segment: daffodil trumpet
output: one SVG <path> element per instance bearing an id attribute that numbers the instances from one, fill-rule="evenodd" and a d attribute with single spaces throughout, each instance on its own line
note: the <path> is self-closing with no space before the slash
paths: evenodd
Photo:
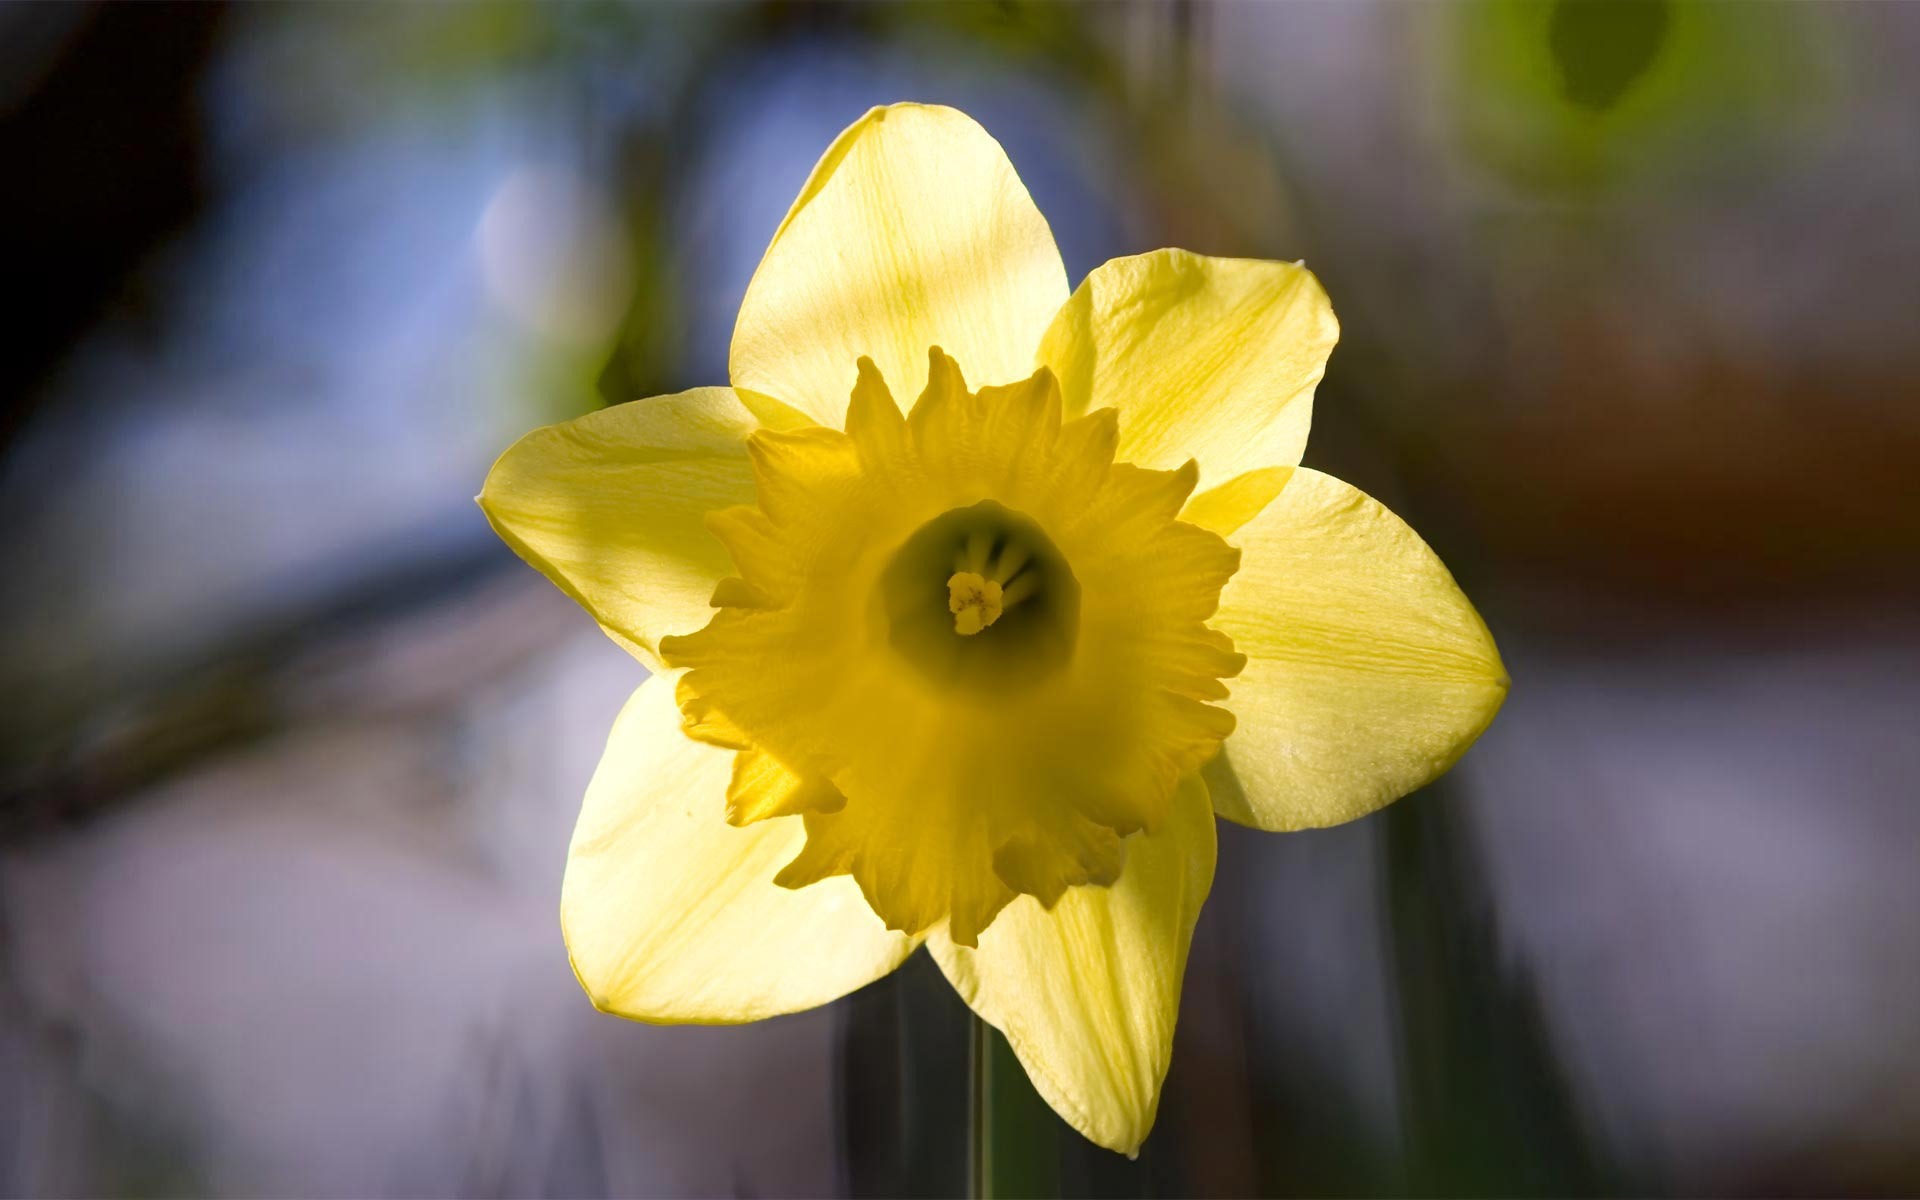
<path id="1" fill-rule="evenodd" d="M 596 1007 L 643 1022 L 738 1023 L 821 1005 L 890 972 L 923 944 L 974 1013 L 1001 1031 L 1046 1102 L 1088 1139 L 1133 1154 L 1152 1127 L 1169 1061 L 1188 944 L 1215 872 L 1215 816 L 1274 832 L 1332 825 L 1366 815 L 1445 772 L 1495 716 L 1508 683 L 1489 631 L 1432 550 L 1379 502 L 1298 462 L 1337 323 L 1321 284 L 1302 265 L 1159 251 L 1106 262 L 1071 292 L 1050 232 L 997 142 L 952 108 L 905 104 L 871 110 L 832 143 L 779 227 L 744 297 L 730 350 L 730 383 L 620 405 L 526 435 L 497 461 L 479 500 L 496 531 L 654 673 L 620 712 L 587 793 L 567 862 L 560 917 L 574 971 Z"/>

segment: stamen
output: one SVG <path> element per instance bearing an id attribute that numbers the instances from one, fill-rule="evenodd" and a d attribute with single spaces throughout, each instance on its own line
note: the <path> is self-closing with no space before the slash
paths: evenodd
<path id="1" fill-rule="evenodd" d="M 1037 592 L 1039 581 L 1039 573 L 1035 571 L 1028 571 L 1017 576 L 1005 584 L 1002 590 L 1001 601 L 1002 611 L 1011 607 Z"/>
<path id="2" fill-rule="evenodd" d="M 960 571 L 949 577 L 949 609 L 954 615 L 955 631 L 964 636 L 973 636 L 994 623 L 1003 611 L 1003 592 L 1000 583 L 972 571 Z"/>
<path id="3" fill-rule="evenodd" d="M 1005 586 L 1014 578 L 1028 562 L 1030 557 L 1028 550 L 1017 542 L 1009 541 L 1002 546 L 991 573 L 991 578 Z"/>
<path id="4" fill-rule="evenodd" d="M 993 539 L 992 534 L 986 531 L 975 531 L 967 537 L 964 547 L 955 564 L 956 571 L 981 576 L 985 575 L 992 548 Z"/>

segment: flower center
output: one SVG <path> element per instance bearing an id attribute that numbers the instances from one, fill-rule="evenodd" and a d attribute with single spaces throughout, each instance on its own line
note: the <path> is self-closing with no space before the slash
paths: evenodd
<path id="1" fill-rule="evenodd" d="M 968 391 L 954 361 L 932 350 L 926 391 L 904 417 L 870 361 L 861 362 L 844 429 L 757 430 L 748 441 L 759 502 L 708 516 L 741 573 L 715 590 L 716 615 L 697 633 L 661 639 L 665 661 L 686 671 L 678 686 L 689 733 L 738 752 L 727 798 L 735 821 L 804 815 L 806 843 L 774 880 L 793 889 L 847 873 L 888 927 L 918 934 L 945 919 L 954 944 L 971 947 L 1005 905 L 1024 893 L 1051 907 L 1071 888 L 1114 884 L 1126 863 L 1125 838 L 1167 820 L 1177 788 L 1217 753 L 1234 720 L 1214 703 L 1245 661 L 1206 623 L 1239 555 L 1215 534 L 1178 520 L 1198 470 L 1160 471 L 1116 464 L 1117 422 L 1111 410 L 1064 420 L 1058 382 L 1045 368 L 1023 382 Z"/>
<path id="2" fill-rule="evenodd" d="M 990 500 L 945 512 L 922 525 L 898 548 L 879 581 L 877 601 L 885 616 L 888 641 L 901 658 L 942 689 L 1002 693 L 1010 688 L 1029 686 L 1054 673 L 1072 657 L 1080 616 L 1080 586 L 1055 544 L 1030 517 Z"/>

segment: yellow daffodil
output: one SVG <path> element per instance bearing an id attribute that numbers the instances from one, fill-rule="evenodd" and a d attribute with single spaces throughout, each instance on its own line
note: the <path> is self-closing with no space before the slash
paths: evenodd
<path id="1" fill-rule="evenodd" d="M 832 143 L 779 227 L 744 297 L 730 352 L 731 385 L 642 400 L 528 434 L 495 464 L 480 499 L 497 532 L 654 672 L 620 713 L 585 799 L 564 878 L 562 924 L 576 974 L 598 1008 L 648 1022 L 737 1023 L 812 1007 L 889 973 L 923 942 L 971 1009 L 1004 1033 L 1041 1094 L 1087 1138 L 1131 1154 L 1150 1131 L 1168 1064 L 1188 944 L 1215 870 L 1215 815 L 1270 831 L 1332 825 L 1368 814 L 1442 773 L 1492 720 L 1508 684 L 1489 632 L 1438 559 L 1408 527 L 1361 491 L 1298 464 L 1337 322 L 1319 282 L 1301 266 L 1161 251 L 1105 263 L 1071 293 L 1050 231 L 996 141 L 959 111 L 911 104 L 872 110 Z"/>

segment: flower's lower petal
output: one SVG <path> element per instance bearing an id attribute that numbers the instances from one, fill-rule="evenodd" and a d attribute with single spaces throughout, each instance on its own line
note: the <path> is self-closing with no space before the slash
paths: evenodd
<path id="1" fill-rule="evenodd" d="M 822 424 L 841 428 L 860 357 L 869 355 L 899 395 L 914 396 L 927 379 L 928 349 L 939 345 L 966 365 L 976 383 L 1003 384 L 1023 379 L 1032 371 L 1032 349 L 1068 294 L 1065 271 L 1049 229 L 998 143 L 967 115 L 938 105 L 900 104 L 871 110 L 833 142 L 779 228 L 743 299 L 730 352 L 730 377 L 735 386 L 779 397 Z"/>
<path id="2" fill-rule="evenodd" d="M 1432 780 L 1448 768 L 1491 722 L 1506 696 L 1508 679 L 1492 637 L 1443 564 L 1408 526 L 1374 499 L 1335 478 L 1304 468 L 1295 471 L 1279 495 L 1230 539 L 1243 550 L 1241 568 L 1223 592 L 1214 624 L 1249 661 L 1232 685 L 1229 706 L 1239 720 L 1222 753 L 1240 788 L 1216 788 L 1215 803 L 1222 816 L 1267 830 L 1288 830 L 1333 825 L 1364 816 Z"/>
<path id="3" fill-rule="evenodd" d="M 1298 464 L 1307 439 L 1313 395 L 1339 331 L 1326 294 L 1312 274 L 1298 264 L 1207 257 L 1172 248 L 1110 261 L 1090 273 L 1052 322 L 1037 357 L 1060 377 L 1067 416 L 1109 406 L 1120 412 L 1120 459 L 1166 470 L 1197 458 L 1205 488 L 1255 468 Z"/>
<path id="4" fill-rule="evenodd" d="M 712 616 L 708 601 L 718 581 L 732 573 L 727 550 L 701 523 L 707 511 L 753 501 L 755 491 L 745 441 L 758 425 L 730 388 L 703 388 L 615 406 L 526 434 L 500 457 L 488 476 L 478 501 L 495 529 L 513 549 L 588 610 L 614 638 L 651 666 L 659 666 L 658 642 L 663 635 L 697 629 Z"/>
<path id="5" fill-rule="evenodd" d="M 639 688 L 621 712 L 588 791 L 569 854 L 561 905 L 562 925 L 575 972 L 597 1008 L 634 1019 L 660 1023 L 734 1024 L 818 1006 L 891 972 L 914 950 L 919 940 L 885 930 L 849 879 L 833 878 L 799 892 L 777 887 L 773 876 L 802 848 L 806 832 L 798 819 L 763 820 L 741 829 L 727 823 L 725 797 L 734 755 L 684 736 L 671 676 L 654 676 Z"/>
<path id="6" fill-rule="evenodd" d="M 1090 1140 L 1122 1153 L 1135 1154 L 1153 1125 L 1170 1054 L 1191 935 L 1213 878 L 1216 854 L 1213 816 L 1204 784 L 1190 776 L 1177 791 L 1170 817 L 1160 830 L 1127 838 L 1124 870 L 1113 887 L 1073 887 L 1048 911 L 1029 895 L 1018 898 L 980 935 L 978 949 L 958 946 L 937 928 L 928 947 L 955 988 L 977 1014 L 1004 1032 L 1036 1087 L 1058 1113 Z"/>

